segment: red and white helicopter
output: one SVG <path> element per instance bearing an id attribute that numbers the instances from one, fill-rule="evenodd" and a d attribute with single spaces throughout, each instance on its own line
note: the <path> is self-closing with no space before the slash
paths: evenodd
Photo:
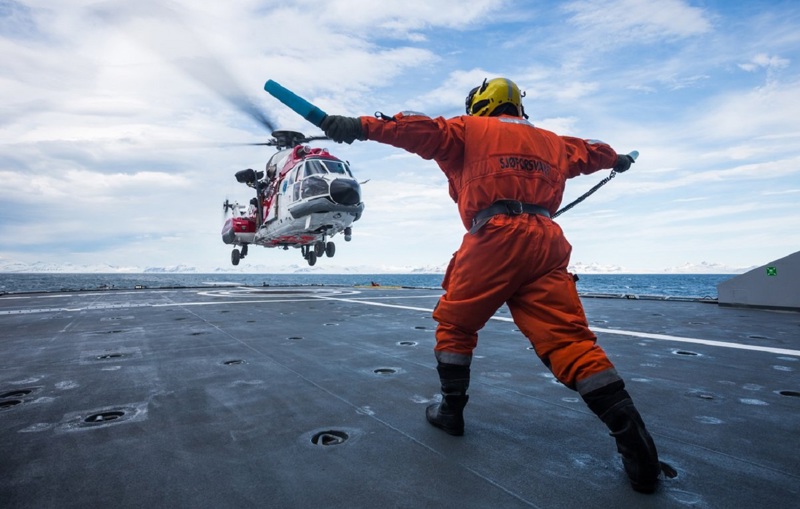
<path id="1" fill-rule="evenodd" d="M 170 37 L 203 49 L 202 56 L 187 58 L 169 52 L 169 48 L 158 48 L 160 55 L 165 50 L 170 62 L 190 78 L 204 86 L 271 133 L 272 137 L 268 142 L 224 144 L 229 145 L 264 145 L 277 147 L 277 151 L 269 160 L 264 171 L 245 170 L 235 173 L 237 181 L 255 189 L 255 196 L 246 204 L 225 200 L 223 205 L 226 218 L 221 234 L 224 244 L 233 245 L 231 260 L 235 266 L 245 257 L 251 244 L 267 247 L 300 248 L 304 258 L 313 266 L 321 255 L 334 256 L 336 246 L 330 239 L 342 232 L 346 241 L 351 240 L 353 222 L 359 219 L 364 209 L 360 186 L 354 177 L 347 162 L 339 159 L 322 148 L 313 148 L 305 144 L 311 141 L 329 139 L 323 136 L 307 137 L 296 131 L 277 130 L 266 111 L 248 96 L 222 59 L 215 57 L 210 49 L 202 47 L 202 42 L 192 32 L 170 31 Z M 279 86 L 282 91 L 278 98 L 286 104 L 286 95 L 295 95 Z M 306 102 L 297 96 L 291 107 L 298 112 L 295 102 Z M 265 89 L 275 97 L 276 92 L 265 84 Z M 322 119 L 317 117 L 313 124 L 319 127 Z M 173 19 L 175 26 L 181 26 L 180 19 Z M 322 111 L 316 108 L 314 114 L 325 116 Z"/>
<path id="2" fill-rule="evenodd" d="M 248 254 L 248 246 L 252 244 L 268 247 L 280 247 L 286 250 L 290 247 L 300 248 L 303 257 L 312 267 L 323 254 L 329 257 L 335 256 L 335 243 L 331 240 L 337 233 L 343 233 L 345 241 L 351 241 L 352 223 L 361 217 L 364 209 L 359 182 L 354 178 L 348 163 L 332 155 L 327 149 L 310 147 L 307 142 L 328 138 L 322 137 L 306 137 L 300 132 L 277 130 L 272 132 L 273 138 L 264 145 L 275 146 L 278 150 L 268 161 L 265 171 L 243 170 L 235 174 L 237 181 L 255 189 L 255 197 L 246 205 L 226 200 L 223 205 L 226 218 L 221 234 L 224 243 L 234 246 L 231 255 L 232 264 L 236 265 Z"/>

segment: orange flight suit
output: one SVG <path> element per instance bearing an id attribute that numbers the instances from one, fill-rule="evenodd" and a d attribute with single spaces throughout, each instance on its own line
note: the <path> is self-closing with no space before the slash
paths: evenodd
<path id="1" fill-rule="evenodd" d="M 445 291 L 432 315 L 437 322 L 435 354 L 440 363 L 469 366 L 477 340 L 477 333 L 504 303 L 508 305 L 515 323 L 530 341 L 539 357 L 561 382 L 583 394 L 620 380 L 614 368 L 589 328 L 572 276 L 567 271 L 571 248 L 558 224 L 543 215 L 494 215 L 478 232 L 465 234 L 461 246 L 451 259 L 442 284 Z M 558 135 L 535 127 L 523 118 L 508 116 L 490 117 L 462 116 L 449 119 L 399 114 L 391 120 L 360 117 L 365 138 L 395 146 L 437 162 L 448 179 L 450 195 L 457 204 L 464 226 L 469 230 L 476 214 L 499 200 L 514 200 L 543 207 L 553 215 L 561 203 L 566 179 L 614 166 L 617 153 L 607 144 Z"/>

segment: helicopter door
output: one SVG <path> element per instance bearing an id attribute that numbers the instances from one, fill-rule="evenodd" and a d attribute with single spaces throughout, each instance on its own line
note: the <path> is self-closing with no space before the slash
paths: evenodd
<path id="1" fill-rule="evenodd" d="M 277 218 L 279 204 L 281 200 L 281 196 L 280 193 L 276 193 L 269 208 L 266 212 L 266 216 L 264 221 L 265 223 L 273 220 Z"/>
<path id="2" fill-rule="evenodd" d="M 294 183 L 293 185 L 291 201 L 294 202 L 299 200 L 301 196 L 301 190 L 303 174 L 303 168 L 305 163 L 303 163 L 293 172 L 292 172 Z"/>
<path id="3" fill-rule="evenodd" d="M 276 191 L 274 212 L 277 218 L 282 218 L 281 221 L 292 217 L 288 210 L 288 206 L 294 201 L 293 196 L 295 181 L 296 169 L 291 169 L 280 183 Z"/>

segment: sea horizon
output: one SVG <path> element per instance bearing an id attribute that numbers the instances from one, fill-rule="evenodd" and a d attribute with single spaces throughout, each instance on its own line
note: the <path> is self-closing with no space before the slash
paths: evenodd
<path id="1" fill-rule="evenodd" d="M 39 292 L 55 292 L 101 290 L 201 287 L 228 285 L 257 287 L 270 286 L 391 286 L 440 289 L 444 274 L 439 272 L 421 273 L 322 273 L 316 272 L 272 273 L 212 272 L 208 273 L 190 272 L 139 272 L 135 273 L 71 272 L 0 272 L 0 294 Z M 717 297 L 716 284 L 735 276 L 735 274 L 677 274 L 603 273 L 599 274 L 577 273 L 577 286 L 580 294 L 632 295 L 713 299 Z"/>

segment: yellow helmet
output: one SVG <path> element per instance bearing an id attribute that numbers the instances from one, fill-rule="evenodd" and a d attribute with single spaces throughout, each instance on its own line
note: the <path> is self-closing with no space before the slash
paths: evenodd
<path id="1" fill-rule="evenodd" d="M 521 103 L 521 98 L 525 96 L 514 82 L 505 78 L 496 78 L 491 80 L 484 80 L 482 85 L 471 90 L 465 101 L 466 111 L 467 115 L 480 116 L 491 116 L 501 106 L 508 104 L 515 107 L 516 112 L 512 113 L 507 107 L 502 111 L 505 113 L 527 118 Z"/>

